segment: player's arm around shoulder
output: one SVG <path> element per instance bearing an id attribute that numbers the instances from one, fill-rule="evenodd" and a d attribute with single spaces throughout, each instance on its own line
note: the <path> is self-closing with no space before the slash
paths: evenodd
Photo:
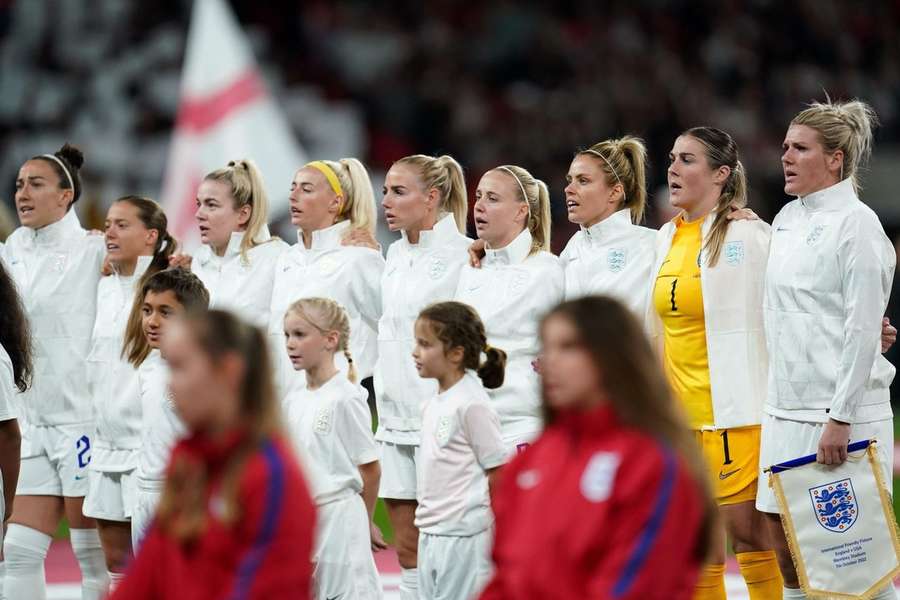
<path id="1" fill-rule="evenodd" d="M 530 289 L 523 297 L 534 297 L 540 299 L 540 303 L 549 308 L 564 300 L 565 288 L 565 267 L 563 261 L 557 256 L 549 252 L 542 251 L 527 259 L 532 262 L 529 268 L 533 269 L 528 285 Z"/>

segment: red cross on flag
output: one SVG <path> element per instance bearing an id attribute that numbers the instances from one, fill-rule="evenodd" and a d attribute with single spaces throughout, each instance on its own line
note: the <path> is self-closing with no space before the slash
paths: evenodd
<path id="1" fill-rule="evenodd" d="M 246 38 L 225 0 L 195 0 L 187 43 L 181 85 L 181 96 L 163 184 L 162 200 L 172 232 L 188 251 L 199 246 L 199 235 L 194 218 L 196 190 L 204 175 L 236 159 L 249 158 L 255 161 L 262 173 L 269 199 L 271 218 L 288 210 L 288 192 L 294 173 L 305 161 L 304 153 L 295 139 L 289 123 L 269 95 Z"/>

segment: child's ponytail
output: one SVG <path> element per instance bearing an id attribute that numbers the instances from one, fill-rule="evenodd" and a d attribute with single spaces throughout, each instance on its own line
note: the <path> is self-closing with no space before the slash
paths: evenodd
<path id="1" fill-rule="evenodd" d="M 296 314 L 323 334 L 333 331 L 338 333 L 339 340 L 336 352 L 342 352 L 348 363 L 348 379 L 355 384 L 357 380 L 357 374 L 349 348 L 350 336 L 349 318 L 343 307 L 332 299 L 318 297 L 300 299 L 291 304 L 285 314 Z"/>
<path id="2" fill-rule="evenodd" d="M 354 365 L 350 350 L 345 344 L 343 349 L 343 353 L 347 361 L 348 365 L 348 378 L 351 382 L 356 383 L 357 381 L 357 373 L 356 368 Z"/>
<path id="3" fill-rule="evenodd" d="M 490 346 L 487 342 L 484 326 L 476 310 L 463 302 L 448 301 L 433 304 L 425 308 L 419 315 L 419 319 L 427 321 L 446 350 L 459 347 L 464 350 L 462 368 L 476 371 L 485 388 L 492 389 L 500 387 L 504 381 L 506 354 L 503 350 Z M 481 353 L 486 354 L 486 360 L 481 362 Z"/>
<path id="4" fill-rule="evenodd" d="M 484 387 L 488 389 L 495 389 L 501 387 L 504 381 L 507 356 L 505 351 L 486 344 L 484 351 L 486 357 L 485 361 L 478 367 L 477 373 L 482 382 Z"/>

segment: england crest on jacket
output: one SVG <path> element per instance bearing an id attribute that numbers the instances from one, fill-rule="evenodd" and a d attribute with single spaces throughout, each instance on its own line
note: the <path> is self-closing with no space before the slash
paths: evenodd
<path id="1" fill-rule="evenodd" d="M 623 270 L 626 265 L 627 260 L 626 251 L 620 248 L 609 248 L 607 255 L 607 263 L 609 271 L 613 273 L 617 273 Z"/>
<path id="2" fill-rule="evenodd" d="M 819 524 L 827 530 L 837 533 L 845 532 L 856 522 L 858 515 L 858 508 L 851 480 L 848 478 L 809 489 L 809 493 Z"/>
<path id="3" fill-rule="evenodd" d="M 725 244 L 724 249 L 724 254 L 727 264 L 731 266 L 737 266 L 744 262 L 744 245 L 743 241 L 733 241 Z"/>

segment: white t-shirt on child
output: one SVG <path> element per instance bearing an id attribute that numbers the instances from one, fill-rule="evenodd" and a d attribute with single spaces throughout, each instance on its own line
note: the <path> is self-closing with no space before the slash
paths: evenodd
<path id="1" fill-rule="evenodd" d="M 358 466 L 376 461 L 377 454 L 372 427 L 372 418 L 367 402 L 367 393 L 365 389 L 349 381 L 345 374 L 339 372 L 318 389 L 310 390 L 305 387 L 290 393 L 285 400 L 285 405 L 291 438 L 306 469 L 316 504 L 323 505 L 362 492 L 363 484 Z"/>
<path id="2" fill-rule="evenodd" d="M 501 435 L 500 421 L 480 380 L 473 371 L 467 371 L 461 380 L 449 389 L 427 401 L 423 409 L 420 453 L 417 462 L 417 501 L 415 524 L 423 532 L 435 535 L 472 536 L 492 526 L 493 518 L 490 508 L 488 480 L 485 470 L 501 466 L 505 462 L 507 451 Z"/>
<path id="3" fill-rule="evenodd" d="M 176 412 L 173 397 L 169 389 L 169 368 L 158 350 L 152 350 L 138 369 L 138 380 L 140 387 L 142 418 L 142 443 L 139 451 L 137 472 L 139 479 L 146 481 L 164 481 L 172 450 L 177 443 L 186 433 L 186 427 Z"/>

